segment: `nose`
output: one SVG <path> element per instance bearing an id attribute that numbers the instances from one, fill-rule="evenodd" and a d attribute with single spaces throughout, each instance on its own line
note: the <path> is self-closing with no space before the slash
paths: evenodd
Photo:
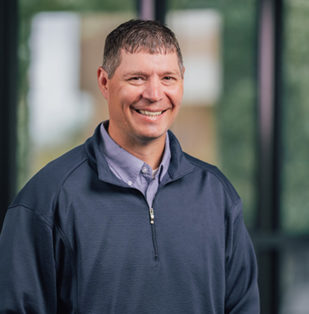
<path id="1" fill-rule="evenodd" d="M 144 86 L 143 95 L 143 97 L 151 102 L 156 102 L 160 101 L 163 97 L 163 87 L 161 83 L 159 78 L 151 77 L 153 78 L 149 78 L 149 79 Z"/>

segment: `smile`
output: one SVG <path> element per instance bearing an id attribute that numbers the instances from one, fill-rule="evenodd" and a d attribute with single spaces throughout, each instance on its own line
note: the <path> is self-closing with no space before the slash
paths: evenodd
<path id="1" fill-rule="evenodd" d="M 145 110 L 140 110 L 136 109 L 137 112 L 143 115 L 145 115 L 151 117 L 159 116 L 160 115 L 164 112 L 165 112 L 165 110 L 161 111 L 154 112 Z"/>

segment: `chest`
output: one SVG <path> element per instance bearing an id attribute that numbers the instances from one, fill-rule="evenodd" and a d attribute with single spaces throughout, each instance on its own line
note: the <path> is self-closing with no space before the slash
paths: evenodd
<path id="1" fill-rule="evenodd" d="M 66 210 L 66 216 L 64 224 L 65 233 L 69 235 L 70 241 L 82 261 L 92 262 L 98 260 L 105 265 L 115 265 L 115 261 L 120 264 L 134 263 L 149 266 L 159 262 L 169 265 L 180 259 L 189 269 L 200 268 L 213 260 L 217 261 L 223 258 L 224 253 L 225 237 L 223 208 L 211 201 L 207 194 L 203 195 L 198 191 L 189 193 L 185 190 L 166 187 L 157 191 L 151 210 L 143 194 L 135 189 L 109 189 L 103 190 L 98 193 L 79 194 L 72 199 Z"/>

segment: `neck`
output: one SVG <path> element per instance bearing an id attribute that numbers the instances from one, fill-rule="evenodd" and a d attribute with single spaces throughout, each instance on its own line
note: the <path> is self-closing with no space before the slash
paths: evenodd
<path id="1" fill-rule="evenodd" d="M 166 134 L 157 139 L 152 140 L 140 141 L 132 138 L 126 139 L 118 138 L 114 136 L 112 132 L 109 131 L 109 134 L 114 141 L 120 146 L 134 156 L 138 158 L 146 163 L 153 169 L 157 169 L 161 162 L 163 156 L 165 145 Z"/>
<path id="2" fill-rule="evenodd" d="M 164 136 L 164 141 L 161 141 L 161 143 L 151 143 L 151 145 L 136 145 L 127 147 L 123 147 L 123 148 L 136 157 L 142 160 L 146 163 L 153 169 L 157 169 L 159 166 L 161 162 L 164 150 L 165 144 L 165 138 Z"/>

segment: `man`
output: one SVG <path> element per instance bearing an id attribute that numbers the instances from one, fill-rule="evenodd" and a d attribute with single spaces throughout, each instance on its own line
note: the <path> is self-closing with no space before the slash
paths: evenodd
<path id="1" fill-rule="evenodd" d="M 106 39 L 103 66 L 98 69 L 98 85 L 108 104 L 110 119 L 99 126 L 92 137 L 83 145 L 74 149 L 46 166 L 24 187 L 8 210 L 0 240 L 0 313 L 98 313 L 139 314 L 259 313 L 256 260 L 242 217 L 240 198 L 231 185 L 216 168 L 183 153 L 176 138 L 168 129 L 176 117 L 182 99 L 184 70 L 181 53 L 175 35 L 167 28 L 153 21 L 132 20 L 119 26 Z"/>

